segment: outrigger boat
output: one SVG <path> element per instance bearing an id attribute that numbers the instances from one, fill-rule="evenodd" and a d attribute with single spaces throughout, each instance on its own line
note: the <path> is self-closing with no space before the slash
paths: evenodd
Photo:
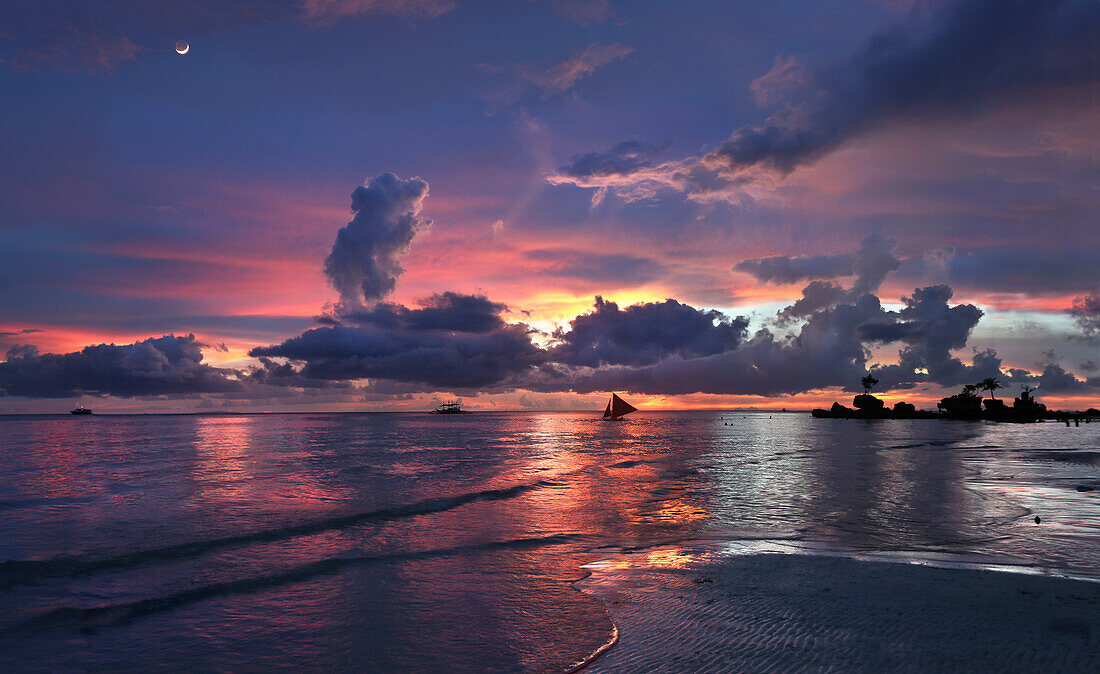
<path id="1" fill-rule="evenodd" d="M 471 412 L 460 409 L 460 403 L 456 401 L 452 402 L 442 403 L 440 407 L 427 413 L 431 414 L 470 414 Z"/>
<path id="2" fill-rule="evenodd" d="M 618 420 L 630 413 L 636 411 L 636 408 L 623 400 L 617 394 L 613 394 L 603 414 L 603 419 L 608 420 Z"/>

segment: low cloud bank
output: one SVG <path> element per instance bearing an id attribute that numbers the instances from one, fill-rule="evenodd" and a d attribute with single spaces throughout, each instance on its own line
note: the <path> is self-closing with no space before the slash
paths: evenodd
<path id="1" fill-rule="evenodd" d="M 6 360 L 0 363 L 0 395 L 48 398 L 71 397 L 82 393 L 126 397 L 158 395 L 181 395 L 199 393 L 229 393 L 242 391 L 242 383 L 233 378 L 234 372 L 212 367 L 202 363 L 201 345 L 192 334 L 182 337 L 169 335 L 126 345 L 102 344 L 86 347 L 78 352 L 63 354 L 40 354 L 34 346 L 15 346 L 8 351 Z"/>
<path id="2" fill-rule="evenodd" d="M 624 306 L 596 295 L 594 306 L 551 333 L 541 333 L 521 322 L 505 320 L 510 308 L 481 294 L 441 292 L 409 306 L 381 300 L 393 290 L 402 271 L 399 261 L 430 221 L 419 215 L 429 187 L 426 181 L 384 174 L 352 192 L 353 220 L 340 230 L 324 268 L 341 298 L 317 319 L 319 325 L 280 343 L 250 350 L 257 363 L 241 369 L 215 368 L 202 362 L 202 346 L 194 336 L 168 336 L 120 346 L 103 344 L 67 354 L 40 354 L 33 346 L 14 346 L 0 365 L 0 395 L 56 398 L 85 394 L 126 397 L 168 395 L 219 394 L 235 397 L 269 397 L 289 390 L 346 389 L 372 393 L 537 391 L 586 393 L 611 390 L 670 395 L 699 393 L 775 396 L 836 387 L 851 389 L 869 371 L 887 388 L 907 388 L 926 383 L 949 387 L 997 376 L 1005 383 L 1038 383 L 1044 392 L 1084 392 L 1095 386 L 1050 362 L 1038 376 L 1022 370 L 1003 370 L 1001 358 L 991 350 L 975 353 L 969 365 L 958 357 L 983 314 L 974 304 L 951 304 L 953 290 L 945 284 L 916 288 L 897 311 L 885 309 L 877 293 L 884 279 L 901 267 L 894 240 L 874 233 L 852 250 L 827 255 L 771 257 L 745 260 L 732 267 L 765 283 L 808 282 L 797 301 L 780 311 L 771 325 L 750 333 L 750 319 L 669 299 Z M 537 251 L 538 260 L 550 269 L 586 267 L 584 254 L 570 249 Z M 1081 296 L 1072 310 L 1087 338 L 1096 335 L 1096 295 Z M 899 345 L 896 364 L 872 363 L 872 347 Z"/>
<path id="3" fill-rule="evenodd" d="M 417 309 L 385 303 L 369 309 L 344 313 L 329 320 L 337 324 L 311 329 L 280 344 L 253 349 L 249 354 L 256 357 L 283 358 L 301 364 L 301 374 L 307 378 L 326 380 L 383 379 L 419 385 L 425 390 L 482 388 L 494 386 L 545 361 L 545 353 L 531 342 L 529 329 L 521 323 L 506 323 L 500 314 L 506 307 L 481 296 L 462 295 L 448 292 L 428 298 Z"/>

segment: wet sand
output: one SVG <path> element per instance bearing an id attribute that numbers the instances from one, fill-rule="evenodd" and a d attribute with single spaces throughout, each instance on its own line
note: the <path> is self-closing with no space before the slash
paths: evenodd
<path id="1" fill-rule="evenodd" d="M 775 671 L 1002 671 L 1065 672 L 1100 671 L 1100 583 L 1046 576 L 797 554 L 765 554 L 710 556 L 653 552 L 591 566 L 593 573 L 576 587 L 605 601 L 618 628 L 619 641 L 586 670 L 592 672 Z"/>

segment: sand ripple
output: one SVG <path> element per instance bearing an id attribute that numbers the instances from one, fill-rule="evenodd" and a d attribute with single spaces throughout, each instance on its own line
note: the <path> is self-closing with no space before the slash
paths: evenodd
<path id="1" fill-rule="evenodd" d="M 1100 671 L 1100 583 L 990 571 L 934 568 L 904 563 L 868 562 L 842 558 L 773 554 L 729 557 L 684 568 L 633 566 L 629 568 L 599 568 L 578 587 L 605 600 L 619 630 L 620 642 L 588 669 L 594 672 L 652 672 L 945 671 L 992 671 L 1071 672 Z"/>

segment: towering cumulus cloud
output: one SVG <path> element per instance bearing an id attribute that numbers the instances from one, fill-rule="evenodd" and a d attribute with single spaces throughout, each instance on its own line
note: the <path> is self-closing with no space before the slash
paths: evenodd
<path id="1" fill-rule="evenodd" d="M 1100 3 L 1090 0 L 963 0 L 943 5 L 933 30 L 923 34 L 900 26 L 875 35 L 851 59 L 815 73 L 799 73 L 805 85 L 762 125 L 741 127 L 712 155 L 735 170 L 760 165 L 787 171 L 819 157 L 853 137 L 886 122 L 907 117 L 938 117 L 970 114 L 1010 97 L 1055 96 L 1060 88 L 1100 81 Z"/>
<path id="2" fill-rule="evenodd" d="M 349 307 L 380 300 L 393 291 L 397 279 L 404 271 L 398 260 L 407 253 L 417 235 L 431 226 L 431 220 L 419 216 L 420 210 L 429 188 L 428 183 L 420 178 L 403 180 L 391 173 L 386 173 L 355 189 L 352 194 L 353 219 L 338 231 L 336 240 L 324 264 L 324 270 L 334 288 L 340 292 L 342 304 Z"/>

